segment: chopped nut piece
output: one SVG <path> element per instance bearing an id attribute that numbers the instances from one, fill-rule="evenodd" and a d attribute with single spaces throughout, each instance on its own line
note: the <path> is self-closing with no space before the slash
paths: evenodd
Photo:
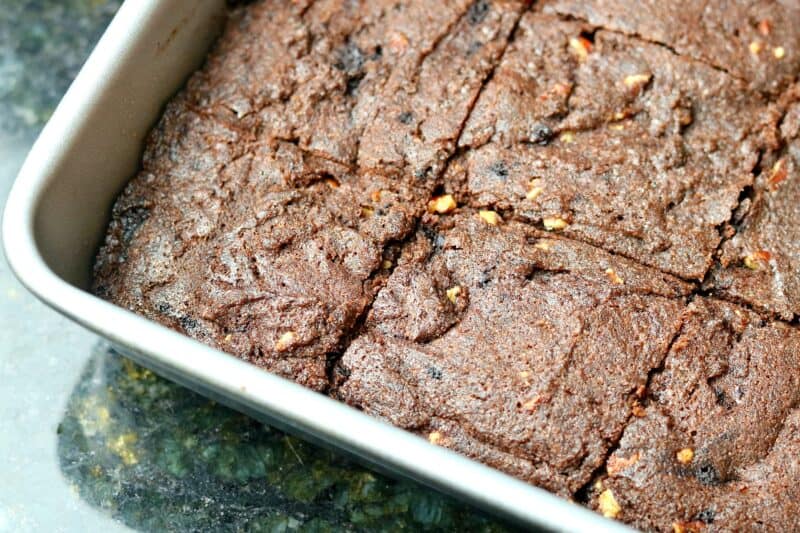
<path id="1" fill-rule="evenodd" d="M 631 457 L 627 458 L 618 457 L 617 455 L 613 455 L 608 459 L 606 471 L 612 477 L 638 462 L 640 458 L 640 452 L 635 452 Z"/>
<path id="2" fill-rule="evenodd" d="M 388 270 L 392 268 L 393 264 L 392 261 L 388 260 L 384 260 L 381 265 L 384 270 Z"/>
<path id="3" fill-rule="evenodd" d="M 539 396 L 535 396 L 522 404 L 522 409 L 529 411 L 534 411 L 537 406 L 543 402 L 543 398 Z"/>
<path id="4" fill-rule="evenodd" d="M 612 283 L 619 285 L 623 284 L 624 280 L 611 268 L 607 268 L 605 272 L 608 276 Z"/>
<path id="5" fill-rule="evenodd" d="M 606 489 L 598 496 L 598 508 L 602 515 L 607 518 L 615 518 L 621 513 L 621 508 L 614 495 L 610 489 Z"/>
<path id="6" fill-rule="evenodd" d="M 428 436 L 428 439 L 431 444 L 438 444 L 442 441 L 443 437 L 442 433 L 441 433 L 437 431 L 433 431 L 435 432 L 431 432 Z"/>
<path id="7" fill-rule="evenodd" d="M 768 36 L 771 32 L 772 26 L 771 22 L 767 19 L 762 19 L 758 24 L 758 29 L 759 33 L 764 36 Z"/>
<path id="8" fill-rule="evenodd" d="M 690 448 L 683 448 L 676 453 L 676 459 L 682 464 L 687 464 L 691 463 L 694 457 L 694 451 Z"/>
<path id="9" fill-rule="evenodd" d="M 589 40 L 583 37 L 574 37 L 569 40 L 569 47 L 572 52 L 580 62 L 584 62 L 588 58 L 588 54 L 591 52 L 592 44 Z"/>
<path id="10" fill-rule="evenodd" d="M 705 524 L 701 521 L 692 521 L 688 522 L 681 521 L 673 523 L 673 533 L 698 533 L 702 532 L 705 528 Z"/>
<path id="11" fill-rule="evenodd" d="M 645 416 L 646 412 L 642 405 L 637 401 L 633 403 L 632 410 L 632 415 L 638 418 L 642 418 Z"/>
<path id="12" fill-rule="evenodd" d="M 772 189 L 775 190 L 775 187 L 780 183 L 785 180 L 788 174 L 785 163 L 784 159 L 779 159 L 772 167 L 770 175 L 768 181 Z"/>
<path id="13" fill-rule="evenodd" d="M 681 126 L 686 126 L 690 125 L 693 121 L 693 115 L 691 110 L 692 109 L 688 108 L 681 107 L 675 110 L 678 118 L 678 121 Z"/>
<path id="14" fill-rule="evenodd" d="M 609 125 L 609 128 L 613 130 L 620 131 L 625 129 L 625 125 L 621 123 L 615 123 Z"/>
<path id="15" fill-rule="evenodd" d="M 559 139 L 561 142 L 568 143 L 574 142 L 575 138 L 575 134 L 573 132 L 569 131 L 565 131 L 560 135 Z"/>
<path id="16" fill-rule="evenodd" d="M 449 213 L 456 209 L 457 205 L 455 200 L 451 194 L 442 195 L 434 198 L 428 202 L 428 211 L 432 213 L 435 212 L 441 214 Z"/>
<path id="17" fill-rule="evenodd" d="M 770 261 L 772 257 L 771 253 L 765 250 L 759 250 L 744 257 L 743 262 L 746 267 L 752 270 L 758 270 L 761 266 L 762 263 Z"/>
<path id="18" fill-rule="evenodd" d="M 280 352 L 286 350 L 293 344 L 297 337 L 295 332 L 291 331 L 287 331 L 281 335 L 275 345 L 275 349 Z"/>
<path id="19" fill-rule="evenodd" d="M 227 343 L 231 342 L 232 338 L 232 334 L 228 334 L 224 337 L 224 341 Z"/>
<path id="20" fill-rule="evenodd" d="M 545 251 L 549 251 L 551 247 L 551 245 L 550 241 L 544 240 L 538 240 L 534 245 L 535 248 Z"/>
<path id="21" fill-rule="evenodd" d="M 457 285 L 453 287 L 446 290 L 446 295 L 449 300 L 454 304 L 455 304 L 458 297 L 461 293 L 461 287 Z"/>
<path id="22" fill-rule="evenodd" d="M 629 75 L 624 78 L 623 82 L 626 87 L 631 88 L 640 88 L 648 83 L 651 79 L 652 75 L 648 73 L 638 73 L 640 74 Z"/>
<path id="23" fill-rule="evenodd" d="M 327 178 L 323 180 L 325 184 L 332 188 L 339 188 L 340 184 L 337 179 L 331 178 Z"/>
<path id="24" fill-rule="evenodd" d="M 763 44 L 759 41 L 752 41 L 749 45 L 750 54 L 757 55 L 761 52 L 763 48 Z"/>
<path id="25" fill-rule="evenodd" d="M 529 189 L 526 194 L 526 198 L 532 201 L 536 199 L 544 190 L 541 184 L 541 179 L 532 179 L 529 183 Z"/>
<path id="26" fill-rule="evenodd" d="M 782 46 L 778 46 L 773 49 L 773 56 L 777 59 L 782 59 L 785 55 L 785 50 Z"/>
<path id="27" fill-rule="evenodd" d="M 522 371 L 518 373 L 519 377 L 523 379 L 527 379 L 529 376 L 530 378 L 531 372 L 529 371 Z"/>
<path id="28" fill-rule="evenodd" d="M 566 96 L 570 94 L 574 84 L 566 82 L 568 83 L 557 83 L 553 85 L 552 90 L 554 93 Z"/>
<path id="29" fill-rule="evenodd" d="M 488 224 L 493 225 L 497 225 L 501 222 L 499 215 L 495 211 L 489 210 L 479 210 L 479 216 L 482 220 Z"/>
<path id="30" fill-rule="evenodd" d="M 362 206 L 361 211 L 362 218 L 363 217 L 368 218 L 372 216 L 374 213 L 374 209 L 370 207 L 364 206 Z"/>
<path id="31" fill-rule="evenodd" d="M 381 201 L 382 191 L 378 190 L 371 192 L 370 196 L 373 201 L 377 203 L 377 202 Z"/>
<path id="32" fill-rule="evenodd" d="M 553 231 L 562 230 L 568 226 L 568 222 L 563 219 L 559 217 L 548 217 L 543 219 L 543 224 L 545 228 L 549 231 Z"/>
<path id="33" fill-rule="evenodd" d="M 389 50 L 396 54 L 399 54 L 403 52 L 408 48 L 409 42 L 408 38 L 402 33 L 397 31 L 393 31 L 388 38 L 388 46 Z"/>

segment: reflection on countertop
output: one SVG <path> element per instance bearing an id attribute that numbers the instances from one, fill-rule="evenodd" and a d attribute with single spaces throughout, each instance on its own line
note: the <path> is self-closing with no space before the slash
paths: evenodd
<path id="1" fill-rule="evenodd" d="M 143 530 L 310 531 L 368 530 L 372 531 L 425 530 L 468 531 L 502 531 L 504 527 L 447 498 L 409 482 L 390 480 L 346 460 L 333 453 L 277 431 L 159 377 L 118 354 L 101 341 L 96 348 L 70 398 L 64 418 L 58 428 L 58 452 L 62 471 L 86 501 L 103 509 L 130 527 Z"/>

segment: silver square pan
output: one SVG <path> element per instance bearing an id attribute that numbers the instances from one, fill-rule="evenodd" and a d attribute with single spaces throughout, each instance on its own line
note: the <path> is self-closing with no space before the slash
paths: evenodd
<path id="1" fill-rule="evenodd" d="M 106 32 L 33 147 L 11 191 L 3 221 L 3 237 L 8 261 L 21 282 L 45 303 L 89 329 L 111 340 L 136 361 L 175 381 L 290 432 L 346 452 L 379 469 L 429 485 L 524 526 L 571 531 L 625 531 L 626 528 L 567 501 L 393 427 L 345 405 L 266 372 L 95 297 L 87 291 L 94 254 L 103 234 L 114 198 L 137 169 L 145 135 L 157 119 L 164 104 L 202 60 L 225 19 L 225 0 L 127 0 Z"/>

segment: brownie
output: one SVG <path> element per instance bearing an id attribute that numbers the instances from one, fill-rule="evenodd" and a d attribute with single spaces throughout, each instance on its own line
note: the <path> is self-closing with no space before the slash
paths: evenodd
<path id="1" fill-rule="evenodd" d="M 764 0 L 722 0 L 714 2 L 699 2 L 691 0 L 672 0 L 668 1 L 606 0 L 595 2 L 583 0 L 549 0 L 545 5 L 545 10 L 587 21 L 592 24 L 661 44 L 679 53 L 706 63 L 744 81 L 751 89 L 776 94 L 794 80 L 800 67 L 800 6 L 795 2 Z"/>
<path id="2" fill-rule="evenodd" d="M 732 236 L 721 245 L 719 260 L 705 286 L 716 295 L 746 303 L 764 312 L 776 315 L 786 320 L 792 320 L 800 315 L 800 229 L 796 223 L 800 215 L 800 104 L 797 100 L 800 92 L 796 86 L 781 125 L 782 146 L 780 150 L 765 156 L 758 179 L 738 210 L 729 228 Z"/>
<path id="3" fill-rule="evenodd" d="M 733 304 L 697 297 L 685 312 L 681 332 L 647 391 L 644 407 L 626 428 L 620 443 L 606 464 L 607 473 L 592 490 L 605 496 L 594 498 L 595 504 L 618 518 L 646 531 L 788 531 L 800 528 L 800 489 L 797 482 L 800 468 L 800 332 L 784 324 L 766 322 L 754 313 Z"/>
<path id="4" fill-rule="evenodd" d="M 649 372 L 659 365 L 680 325 L 681 297 L 691 289 L 687 284 L 590 246 L 552 237 L 520 223 L 488 223 L 475 213 L 464 213 L 437 224 L 423 225 L 412 244 L 406 247 L 387 285 L 380 292 L 367 319 L 366 330 L 349 347 L 333 373 L 339 380 L 335 396 L 354 406 L 527 481 L 567 496 L 573 493 L 588 481 L 622 430 Z"/>
<path id="5" fill-rule="evenodd" d="M 257 129 L 262 138 L 288 140 L 307 150 L 346 164 L 355 163 L 361 133 L 372 118 L 384 85 L 395 70 L 406 72 L 441 39 L 450 25 L 467 11 L 468 0 L 442 2 L 440 9 L 430 10 L 420 1 L 377 1 L 321 0 L 314 2 L 292 2 L 264 1 L 251 4 L 233 14 L 224 34 L 202 70 L 189 82 L 189 89 L 196 97 L 198 105 Z"/>
<path id="6" fill-rule="evenodd" d="M 96 263 L 95 291 L 103 297 L 166 324 L 204 342 L 319 390 L 326 388 L 326 355 L 339 349 L 339 343 L 370 302 L 391 255 L 390 243 L 411 232 L 421 204 L 413 200 L 420 194 L 390 177 L 352 174 L 345 166 L 304 152 L 286 141 L 267 146 L 219 123 L 215 118 L 195 113 L 180 100 L 172 104 L 151 139 L 142 171 L 117 201 L 107 238 Z"/>
<path id="7" fill-rule="evenodd" d="M 537 12 L 524 15 L 515 39 L 478 101 L 459 142 L 466 152 L 448 169 L 447 186 L 475 207 L 499 209 L 519 218 L 594 244 L 687 279 L 702 280 L 720 241 L 718 227 L 730 218 L 742 191 L 754 181 L 753 172 L 761 150 L 775 143 L 772 133 L 777 117 L 762 97 L 751 93 L 737 80 L 704 64 L 675 55 L 669 49 L 607 31 L 596 31 L 591 41 L 580 35 L 587 30 L 584 24 Z"/>
<path id="8" fill-rule="evenodd" d="M 507 44 L 526 2 L 515 0 L 478 0 L 472 4 L 462 17 L 450 28 L 449 32 L 411 72 L 402 72 L 389 78 L 375 118 L 366 129 L 359 148 L 359 166 L 363 168 L 402 168 L 416 177 L 434 181 L 441 172 L 446 162 L 455 149 L 457 139 L 484 81 L 490 74 Z"/>
<path id="9" fill-rule="evenodd" d="M 717 2 L 461 0 L 263 0 L 238 3 L 205 64 L 170 102 L 146 141 L 140 170 L 119 195 L 94 266 L 93 293 L 221 350 L 346 403 L 441 445 L 641 529 L 683 533 L 704 530 L 798 530 L 800 411 L 800 230 L 795 222 L 800 215 L 800 7 L 788 2 L 725 0 Z"/>

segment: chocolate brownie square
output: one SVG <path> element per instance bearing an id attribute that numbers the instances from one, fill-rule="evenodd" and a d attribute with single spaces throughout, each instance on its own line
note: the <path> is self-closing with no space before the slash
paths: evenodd
<path id="1" fill-rule="evenodd" d="M 800 66 L 800 35 L 797 30 L 800 25 L 800 7 L 797 3 L 767 0 L 726 0 L 711 2 L 699 2 L 691 0 L 605 0 L 601 2 L 582 0 L 551 0 L 544 5 L 546 11 L 585 20 L 594 25 L 662 44 L 681 54 L 706 63 L 744 81 L 750 89 L 777 95 L 793 81 Z"/>
<path id="2" fill-rule="evenodd" d="M 785 324 L 765 321 L 754 313 L 736 305 L 697 297 L 685 312 L 680 333 L 660 370 L 655 373 L 643 407 L 625 430 L 619 445 L 606 463 L 606 475 L 594 486 L 593 504 L 606 514 L 645 530 L 659 531 L 752 530 L 792 530 L 800 526 L 799 490 L 796 481 L 800 473 L 800 331 Z"/>
<path id="3" fill-rule="evenodd" d="M 678 328 L 688 284 L 584 244 L 550 236 L 519 223 L 506 223 L 485 211 L 444 217 L 438 224 L 425 224 L 411 245 L 406 247 L 385 287 L 381 290 L 367 319 L 365 330 L 349 347 L 334 371 L 337 397 L 361 409 L 527 481 L 564 495 L 572 494 L 588 481 L 624 428 L 651 370 L 659 366 Z"/>
<path id="4" fill-rule="evenodd" d="M 537 225 L 595 245 L 687 279 L 703 280 L 721 238 L 718 228 L 729 220 L 743 190 L 754 182 L 753 171 L 765 146 L 774 147 L 773 127 L 779 117 L 761 96 L 748 92 L 745 86 L 730 76 L 704 64 L 682 58 L 663 47 L 602 30 L 595 33 L 589 42 L 584 24 L 539 13 L 525 14 L 516 38 L 477 103 L 459 142 L 465 151 L 447 171 L 446 186 L 475 208 L 494 208 Z"/>

